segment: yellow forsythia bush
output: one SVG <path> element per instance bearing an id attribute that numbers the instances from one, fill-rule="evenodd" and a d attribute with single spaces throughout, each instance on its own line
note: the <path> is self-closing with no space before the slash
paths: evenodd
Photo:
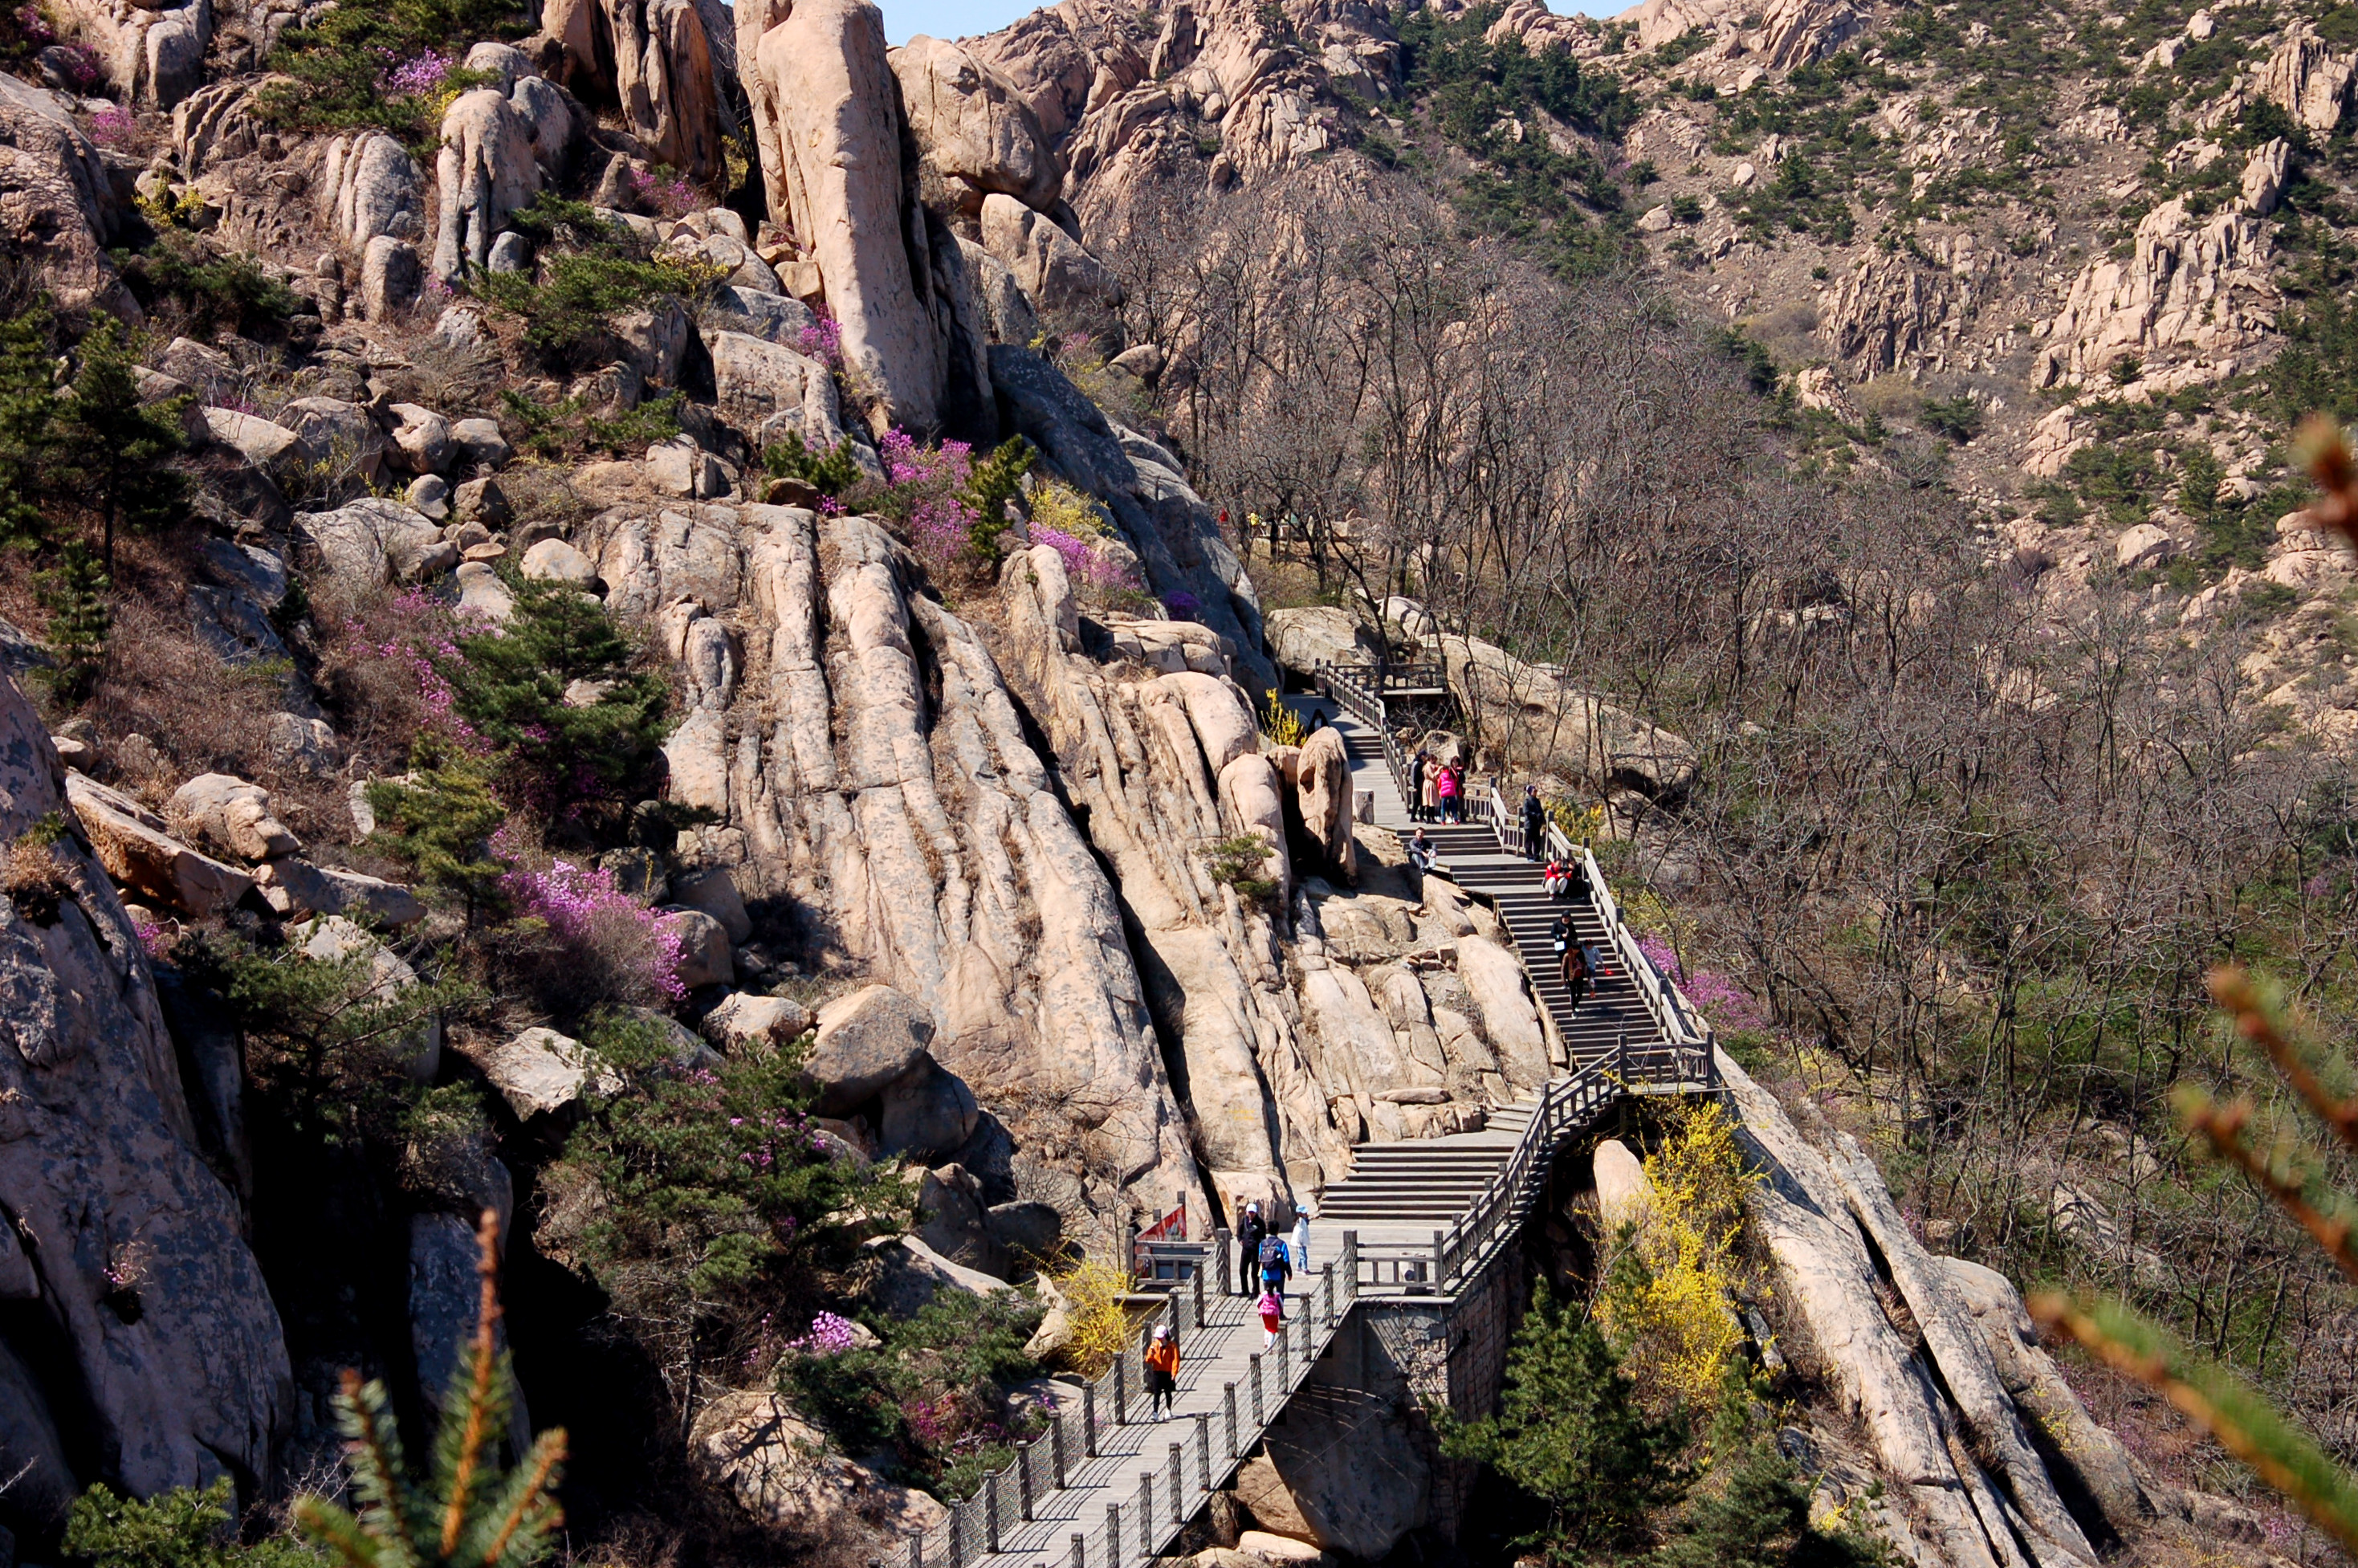
<path id="1" fill-rule="evenodd" d="M 1110 1263 L 1096 1260 L 1087 1260 L 1051 1278 L 1063 1298 L 1072 1332 L 1061 1353 L 1068 1368 L 1092 1379 L 1119 1357 L 1128 1340 L 1131 1323 L 1123 1303 L 1133 1284 L 1130 1274 Z"/>
<path id="2" fill-rule="evenodd" d="M 1637 1386 L 1641 1402 L 1660 1411 L 1680 1403 L 1693 1411 L 1715 1406 L 1744 1335 L 1731 1304 L 1734 1292 L 1752 1283 L 1737 1249 L 1745 1195 L 1761 1177 L 1747 1168 L 1736 1141 L 1736 1124 L 1722 1106 L 1708 1104 L 1684 1113 L 1644 1166 L 1652 1189 L 1650 1206 L 1641 1219 L 1607 1241 L 1603 1281 L 1593 1307 L 1597 1320 Z"/>

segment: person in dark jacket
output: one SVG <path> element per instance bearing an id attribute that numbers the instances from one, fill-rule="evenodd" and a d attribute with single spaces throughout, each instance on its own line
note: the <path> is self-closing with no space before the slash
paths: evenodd
<path id="1" fill-rule="evenodd" d="M 1422 821 L 1425 817 L 1422 803 L 1427 771 L 1427 755 L 1420 750 L 1410 762 L 1407 779 L 1406 804 L 1412 821 Z"/>
<path id="2" fill-rule="evenodd" d="M 1544 859 L 1545 846 L 1546 812 L 1535 785 L 1528 785 L 1520 807 L 1520 826 L 1523 837 L 1523 853 L 1528 860 L 1536 861 Z"/>
<path id="3" fill-rule="evenodd" d="M 1259 1255 L 1261 1242 L 1269 1234 L 1258 1202 L 1249 1204 L 1236 1228 L 1241 1262 L 1239 1271 L 1239 1294 L 1249 1297 L 1259 1293 Z"/>

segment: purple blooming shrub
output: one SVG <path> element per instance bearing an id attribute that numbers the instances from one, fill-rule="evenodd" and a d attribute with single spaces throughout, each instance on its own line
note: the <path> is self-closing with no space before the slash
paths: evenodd
<path id="1" fill-rule="evenodd" d="M 390 95 L 421 97 L 429 96 L 440 89 L 457 64 L 455 56 L 429 51 L 395 65 L 384 75 L 384 89 Z"/>
<path id="2" fill-rule="evenodd" d="M 1657 934 L 1639 937 L 1639 949 L 1659 971 L 1681 986 L 1688 998 L 1717 1026 L 1733 1030 L 1755 1030 L 1764 1027 L 1767 1022 L 1753 997 L 1734 980 L 1717 972 L 1698 968 L 1689 973 L 1680 962 L 1668 939 Z"/>
<path id="3" fill-rule="evenodd" d="M 612 871 L 603 868 L 584 868 L 558 860 L 543 871 L 517 868 L 502 878 L 501 888 L 521 915 L 542 921 L 568 958 L 585 967 L 584 987 L 595 989 L 598 978 L 619 998 L 640 992 L 649 1000 L 678 1001 L 687 996 L 679 974 L 684 956 L 678 917 L 661 914 L 618 888 Z"/>
<path id="4" fill-rule="evenodd" d="M 1174 617 L 1183 620 L 1192 620 L 1201 612 L 1201 603 L 1194 595 L 1184 590 L 1175 590 L 1163 596 L 1163 602 L 1165 608 Z"/>
<path id="5" fill-rule="evenodd" d="M 903 517 L 912 546 L 936 572 L 947 568 L 968 550 L 980 518 L 962 493 L 972 474 L 972 450 L 968 443 L 952 440 L 931 449 L 920 448 L 905 432 L 894 427 L 878 443 L 887 479 L 887 493 L 879 500 L 879 510 Z"/>
<path id="6" fill-rule="evenodd" d="M 666 218 L 678 218 L 698 210 L 703 204 L 698 193 L 686 178 L 676 176 L 665 178 L 655 173 L 639 172 L 632 174 L 629 182 L 634 196 Z"/>
<path id="7" fill-rule="evenodd" d="M 856 1327 L 851 1322 L 830 1312 L 820 1311 L 814 1318 L 807 1333 L 785 1344 L 786 1350 L 817 1357 L 837 1356 L 854 1348 L 857 1343 Z"/>
<path id="8" fill-rule="evenodd" d="M 798 347 L 805 355 L 817 360 L 832 368 L 839 368 L 842 363 L 842 335 L 840 323 L 830 315 L 821 311 L 813 324 L 801 329 L 798 337 Z"/>

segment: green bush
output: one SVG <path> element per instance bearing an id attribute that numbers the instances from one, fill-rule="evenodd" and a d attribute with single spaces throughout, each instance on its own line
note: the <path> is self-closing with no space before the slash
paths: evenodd
<path id="1" fill-rule="evenodd" d="M 525 321 L 525 341 L 550 362 L 572 363 L 597 346 L 611 330 L 615 317 L 666 296 L 697 297 L 721 276 L 715 265 L 700 260 L 643 259 L 604 248 L 545 258 L 539 282 L 525 273 L 477 275 L 471 286 L 487 303 Z"/>
<path id="2" fill-rule="evenodd" d="M 880 1317 L 873 1324 L 881 1343 L 864 1349 L 789 1351 L 778 1368 L 780 1384 L 848 1452 L 894 1451 L 908 1478 L 947 1500 L 972 1495 L 984 1470 L 999 1467 L 1009 1444 L 1031 1435 L 998 1422 L 1001 1386 L 1038 1376 L 1042 1368 L 1022 1352 L 1043 1314 L 1039 1305 L 1012 1292 L 983 1296 L 945 1288 L 905 1323 Z"/>
<path id="3" fill-rule="evenodd" d="M 602 450 L 618 457 L 642 453 L 646 447 L 679 435 L 678 412 L 685 395 L 676 392 L 604 417 L 589 412 L 581 396 L 570 396 L 553 406 L 543 404 L 525 393 L 504 388 L 500 394 L 503 407 L 521 434 L 519 444 L 543 457 L 558 460 L 588 450 Z"/>
<path id="4" fill-rule="evenodd" d="M 268 276 L 250 254 L 218 250 L 209 240 L 176 231 L 167 231 L 144 253 L 117 252 L 113 254 L 126 283 L 144 308 L 152 312 L 165 299 L 175 301 L 185 314 L 188 332 L 208 339 L 224 329 L 250 337 L 298 313 L 303 301 L 284 285 Z"/>
<path id="5" fill-rule="evenodd" d="M 233 1483 L 224 1476 L 207 1488 L 178 1487 L 145 1500 L 123 1498 L 103 1485 L 94 1485 L 72 1504 L 62 1541 L 65 1552 L 97 1568 L 322 1568 L 322 1559 L 295 1541 L 275 1536 L 248 1546 L 240 1541 L 232 1525 Z"/>
<path id="6" fill-rule="evenodd" d="M 849 1265 L 866 1237 L 898 1233 L 909 1221 L 915 1194 L 909 1181 L 892 1167 L 830 1156 L 809 1115 L 812 1088 L 800 1071 L 809 1040 L 767 1054 L 744 1054 L 701 1067 L 683 1066 L 664 1027 L 611 1014 L 585 1030 L 585 1042 L 611 1075 L 616 1092 L 601 1096 L 569 1140 L 553 1183 L 592 1185 L 603 1199 L 579 1236 L 579 1252 L 627 1324 L 652 1334 L 690 1334 L 721 1354 L 745 1355 L 767 1315 L 813 1292 L 815 1271 Z"/>
<path id="7" fill-rule="evenodd" d="M 824 454 L 812 451 L 798 433 L 788 429 L 782 439 L 763 449 L 763 469 L 773 478 L 795 480 L 817 491 L 823 496 L 839 499 L 858 487 L 867 477 L 854 458 L 851 441 L 847 438 Z"/>
<path id="8" fill-rule="evenodd" d="M 1567 1568 L 1645 1546 L 1652 1515 L 1685 1496 L 1693 1476 L 1681 1456 L 1690 1433 L 1682 1416 L 1651 1421 L 1634 1403 L 1633 1389 L 1595 1324 L 1576 1306 L 1559 1306 L 1541 1285 L 1509 1348 L 1498 1414 L 1467 1423 L 1443 1409 L 1433 1411 L 1444 1456 L 1485 1463 L 1517 1487 L 1544 1518 L 1539 1528 L 1512 1543 L 1516 1549 L 1538 1549 L 1550 1563 Z"/>
<path id="9" fill-rule="evenodd" d="M 1208 845 L 1202 850 L 1207 873 L 1216 883 L 1231 887 L 1246 903 L 1265 903 L 1275 897 L 1280 889 L 1277 882 L 1261 875 L 1271 848 L 1258 836 L 1249 833 L 1224 838 Z"/>
<path id="10" fill-rule="evenodd" d="M 471 755 L 438 737 L 427 737 L 413 750 L 409 780 L 372 780 L 365 790 L 378 825 L 369 843 L 408 865 L 421 883 L 456 892 L 463 901 L 470 926 L 491 898 L 504 869 L 491 855 L 487 841 L 507 818 L 508 809 L 493 792 L 495 770 L 486 760 Z"/>
<path id="11" fill-rule="evenodd" d="M 668 732 L 666 685 L 649 668 L 601 601 L 568 585 L 514 578 L 508 582 L 514 610 L 506 625 L 454 637 L 455 653 L 436 659 L 437 669 L 451 689 L 450 713 L 500 754 L 515 796 L 509 804 L 525 806 L 550 822 L 595 802 L 622 805 L 653 783 L 661 741 Z M 590 695 L 587 700 L 567 700 L 577 682 Z"/>
<path id="12" fill-rule="evenodd" d="M 530 30 L 529 16 L 508 0 L 384 0 L 377 4 L 340 5 L 326 9 L 312 25 L 286 31 L 270 59 L 271 69 L 296 81 L 266 86 L 257 96 L 256 110 L 265 123 L 301 130 L 376 125 L 401 136 L 416 150 L 430 144 L 438 132 L 439 113 L 454 92 L 490 79 L 456 70 L 416 71 L 413 64 L 434 57 L 455 61 L 476 39 L 516 38 Z"/>
<path id="13" fill-rule="evenodd" d="M 49 614 L 44 640 L 57 661 L 38 673 L 61 701 L 72 706 L 87 698 L 94 689 L 108 660 L 113 620 L 107 599 L 112 585 L 96 555 L 77 539 L 61 547 L 56 566 L 37 575 L 37 600 Z"/>

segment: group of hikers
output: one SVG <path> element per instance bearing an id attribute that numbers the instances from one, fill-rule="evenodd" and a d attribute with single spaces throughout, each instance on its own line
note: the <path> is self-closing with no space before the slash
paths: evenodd
<path id="1" fill-rule="evenodd" d="M 1254 1305 L 1264 1330 L 1263 1351 L 1271 1348 L 1285 1322 L 1285 1284 L 1295 1272 L 1308 1270 L 1310 1211 L 1297 1205 L 1290 1238 L 1265 1217 L 1258 1201 L 1242 1204 L 1236 1217 L 1235 1234 L 1238 1247 L 1238 1294 L 1257 1299 Z M 1180 1351 L 1166 1325 L 1157 1326 L 1144 1357 L 1145 1384 L 1150 1404 L 1149 1419 L 1158 1421 L 1169 1418 L 1180 1362 Z"/>
<path id="2" fill-rule="evenodd" d="M 1421 749 L 1409 763 L 1407 806 L 1413 820 L 1462 825 L 1466 790 L 1464 762 L 1440 760 Z"/>

